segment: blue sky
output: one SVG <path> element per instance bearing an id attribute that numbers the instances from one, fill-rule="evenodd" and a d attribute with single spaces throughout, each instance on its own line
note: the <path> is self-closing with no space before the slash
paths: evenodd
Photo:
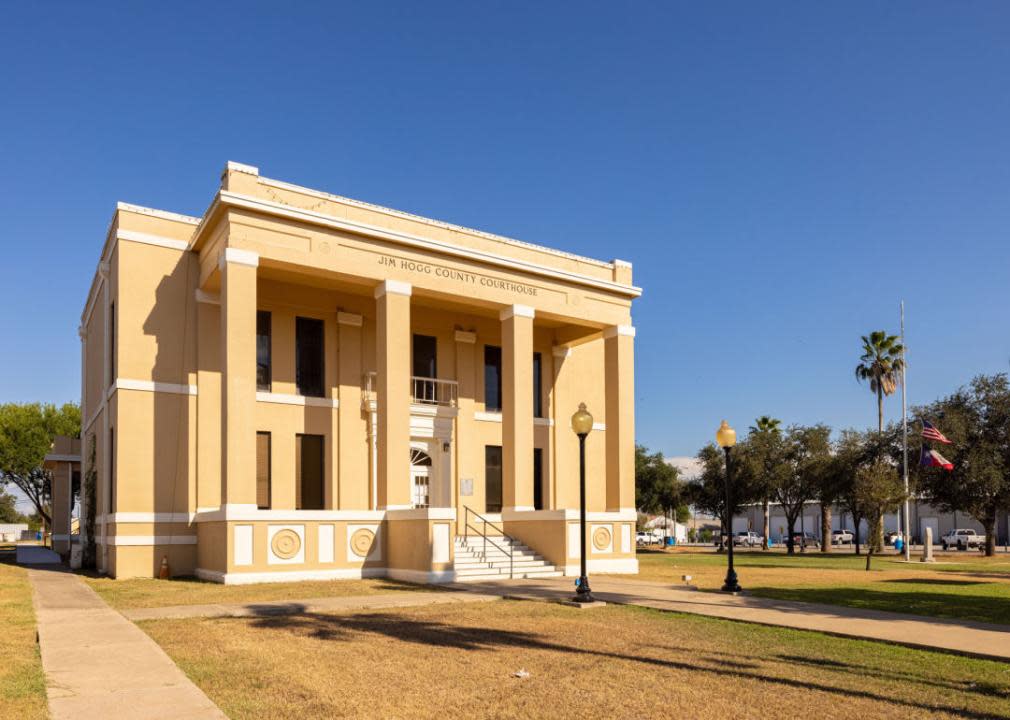
<path id="1" fill-rule="evenodd" d="M 636 306 L 638 438 L 651 448 L 673 455 L 694 454 L 725 417 L 742 431 L 761 413 L 790 423 L 826 422 L 838 428 L 875 422 L 874 398 L 852 378 L 861 334 L 880 327 L 897 332 L 899 299 L 907 300 L 910 402 L 930 401 L 979 373 L 1010 370 L 1010 242 L 1010 5 L 999 2 L 747 2 L 558 5 L 506 3 L 421 4 L 251 3 L 17 3 L 6 8 L 0 30 L 0 218 L 0 402 L 79 398 L 79 316 L 114 203 L 120 200 L 191 214 L 203 213 L 226 160 L 250 163 L 273 177 L 600 258 L 631 260 L 644 294 Z M 900 416 L 900 402 L 891 400 L 888 417 Z"/>

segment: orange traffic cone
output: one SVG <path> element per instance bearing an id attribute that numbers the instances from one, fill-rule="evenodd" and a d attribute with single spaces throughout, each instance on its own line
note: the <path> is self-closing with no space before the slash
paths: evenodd
<path id="1" fill-rule="evenodd" d="M 159 578 L 162 579 L 169 579 L 170 573 L 167 555 L 165 555 L 162 560 L 160 569 Z"/>

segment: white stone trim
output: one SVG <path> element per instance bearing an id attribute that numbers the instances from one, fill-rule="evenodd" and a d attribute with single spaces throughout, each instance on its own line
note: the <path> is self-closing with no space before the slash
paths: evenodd
<path id="1" fill-rule="evenodd" d="M 227 161 L 225 171 L 233 171 L 240 172 L 256 176 L 259 176 L 259 169 L 258 167 L 232 161 Z"/>
<path id="2" fill-rule="evenodd" d="M 357 327 L 361 327 L 363 323 L 363 317 L 359 314 L 338 311 L 337 316 L 337 324 Z"/>
<path id="3" fill-rule="evenodd" d="M 205 291 L 198 288 L 195 292 L 195 298 L 197 303 L 220 305 L 220 295 Z"/>
<path id="4" fill-rule="evenodd" d="M 199 579 L 233 585 L 303 581 L 318 580 L 355 579 L 385 577 L 387 573 L 385 568 L 343 568 L 322 570 L 270 571 L 251 572 L 247 573 L 239 572 L 224 572 L 200 568 L 196 568 L 194 572 Z"/>
<path id="5" fill-rule="evenodd" d="M 254 528 L 251 524 L 236 525 L 232 528 L 233 536 L 233 564 L 237 566 L 253 565 L 255 560 L 254 549 L 254 541 L 255 533 Z"/>
<path id="6" fill-rule="evenodd" d="M 572 354 L 572 348 L 568 346 L 553 346 L 552 351 L 553 357 L 562 359 L 567 358 Z"/>
<path id="7" fill-rule="evenodd" d="M 534 417 L 533 421 L 535 426 L 544 426 L 551 427 L 555 425 L 554 420 L 550 418 Z"/>
<path id="8" fill-rule="evenodd" d="M 339 407 L 339 398 L 325 398 L 305 396 L 289 394 L 265 392 L 257 391 L 256 396 L 257 402 L 303 406 L 307 406 L 333 408 Z"/>
<path id="9" fill-rule="evenodd" d="M 122 378 L 118 378 L 110 388 L 108 395 L 111 396 L 115 390 L 126 390 L 186 395 L 194 396 L 198 394 L 198 389 L 196 385 L 170 383 Z"/>
<path id="10" fill-rule="evenodd" d="M 197 536 L 193 535 L 165 535 L 161 536 L 141 535 L 127 535 L 115 534 L 107 537 L 107 544 L 115 546 L 145 546 L 168 545 L 197 545 Z"/>
<path id="11" fill-rule="evenodd" d="M 534 510 L 524 510 L 505 508 L 502 514 L 503 521 L 580 521 L 580 512 L 578 508 Z M 586 514 L 587 522 L 637 522 L 637 511 L 632 507 L 618 511 L 591 511 Z"/>
<path id="12" fill-rule="evenodd" d="M 503 421 L 501 412 L 474 411 L 474 420 L 478 421 L 489 422 L 502 423 Z"/>
<path id="13" fill-rule="evenodd" d="M 457 579 L 456 570 L 432 571 L 417 570 L 411 569 L 389 568 L 386 571 L 386 576 L 392 579 L 419 584 L 433 584 L 453 582 Z"/>
<path id="14" fill-rule="evenodd" d="M 476 333 L 471 331 L 456 330 L 454 336 L 455 341 L 460 343 L 475 344 L 477 337 Z"/>
<path id="15" fill-rule="evenodd" d="M 195 225 L 199 224 L 203 218 L 190 216 L 128 203 L 120 201 L 116 206 L 117 211 L 125 211 Z"/>
<path id="16" fill-rule="evenodd" d="M 632 269 L 633 266 L 631 262 L 619 259 L 614 259 L 612 262 L 615 268 Z"/>
<path id="17" fill-rule="evenodd" d="M 641 296 L 641 288 L 622 284 L 517 258 L 452 244 L 313 211 L 306 210 L 281 203 L 223 190 L 214 202 L 271 214 L 327 227 L 375 237 L 403 245 L 494 265 L 510 270 L 524 272 L 601 289 L 630 297 Z M 612 268 L 611 264 L 584 258 L 576 258 L 582 261 L 593 262 L 602 267 Z M 535 249 L 549 253 L 550 249 L 531 246 Z"/>
<path id="18" fill-rule="evenodd" d="M 639 570 L 638 558 L 595 558 L 590 555 L 587 565 L 587 572 L 592 573 L 637 574 Z M 567 564 L 564 569 L 564 575 L 569 576 L 577 576 L 581 574 L 580 564 Z"/>
<path id="19" fill-rule="evenodd" d="M 232 504 L 222 508 L 198 512 L 194 518 L 196 522 L 228 521 L 241 522 L 294 522 L 333 521 L 377 522 L 385 519 L 385 511 L 361 510 L 300 510 L 260 509 L 254 504 Z"/>
<path id="20" fill-rule="evenodd" d="M 386 520 L 433 520 L 452 521 L 456 520 L 456 508 L 410 508 L 406 509 L 388 510 Z"/>
<path id="21" fill-rule="evenodd" d="M 592 427 L 593 431 L 605 431 L 606 427 L 605 423 L 599 422 L 594 422 Z"/>
<path id="22" fill-rule="evenodd" d="M 603 333 L 604 339 L 609 339 L 618 336 L 624 336 L 634 338 L 636 335 L 636 330 L 634 326 L 628 325 L 618 325 L 606 328 Z"/>
<path id="23" fill-rule="evenodd" d="M 513 317 L 520 317 L 532 319 L 535 317 L 535 309 L 530 306 L 519 304 L 514 304 L 502 309 L 499 314 L 499 320 L 504 321 Z"/>
<path id="24" fill-rule="evenodd" d="M 387 279 L 375 287 L 374 294 L 376 299 L 388 294 L 396 294 L 410 297 L 412 294 L 412 284 L 405 282 L 391 279 Z"/>
<path id="25" fill-rule="evenodd" d="M 190 522 L 196 517 L 195 513 L 183 512 L 115 512 L 110 515 L 106 515 L 105 518 L 108 522 L 113 522 L 118 524 L 127 523 L 177 523 Z"/>
<path id="26" fill-rule="evenodd" d="M 132 242 L 182 251 L 187 251 L 189 243 L 185 240 L 178 240 L 158 235 L 128 230 L 118 230 L 116 237 L 118 241 L 125 241 Z"/>
<path id="27" fill-rule="evenodd" d="M 514 513 L 521 513 L 534 512 L 535 510 L 534 506 L 506 506 L 502 508 L 502 517 Z"/>
<path id="28" fill-rule="evenodd" d="M 232 247 L 226 247 L 222 252 L 219 261 L 219 267 L 223 269 L 226 263 L 231 263 L 257 268 L 259 264 L 259 254 L 255 252 Z"/>

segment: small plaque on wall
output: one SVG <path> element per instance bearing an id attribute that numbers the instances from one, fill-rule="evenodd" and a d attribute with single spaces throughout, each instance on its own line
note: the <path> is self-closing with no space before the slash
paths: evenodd
<path id="1" fill-rule="evenodd" d="M 461 496 L 473 496 L 473 478 L 462 478 L 460 482 L 460 492 Z"/>

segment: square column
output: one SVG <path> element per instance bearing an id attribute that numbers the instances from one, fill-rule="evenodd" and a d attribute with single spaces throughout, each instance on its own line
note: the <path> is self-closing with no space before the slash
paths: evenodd
<path id="1" fill-rule="evenodd" d="M 533 333 L 534 308 L 522 305 L 514 305 L 501 310 L 502 334 L 502 474 L 502 496 L 503 510 L 529 511 L 533 509 Z"/>
<path id="2" fill-rule="evenodd" d="M 221 276 L 221 365 L 222 369 L 221 400 L 222 455 L 221 462 L 222 487 L 221 494 L 222 505 L 256 505 L 255 441 L 256 355 L 257 270 L 259 259 L 258 253 L 226 247 L 219 261 Z"/>
<path id="3" fill-rule="evenodd" d="M 375 289 L 376 306 L 377 414 L 377 429 L 378 509 L 404 509 L 412 507 L 410 480 L 410 318 L 410 301 L 412 286 L 408 283 L 387 279 Z"/>
<path id="4" fill-rule="evenodd" d="M 604 332 L 605 354 L 606 424 L 606 502 L 608 512 L 635 508 L 635 488 L 634 381 L 634 347 L 635 327 L 628 325 L 608 327 Z"/>

